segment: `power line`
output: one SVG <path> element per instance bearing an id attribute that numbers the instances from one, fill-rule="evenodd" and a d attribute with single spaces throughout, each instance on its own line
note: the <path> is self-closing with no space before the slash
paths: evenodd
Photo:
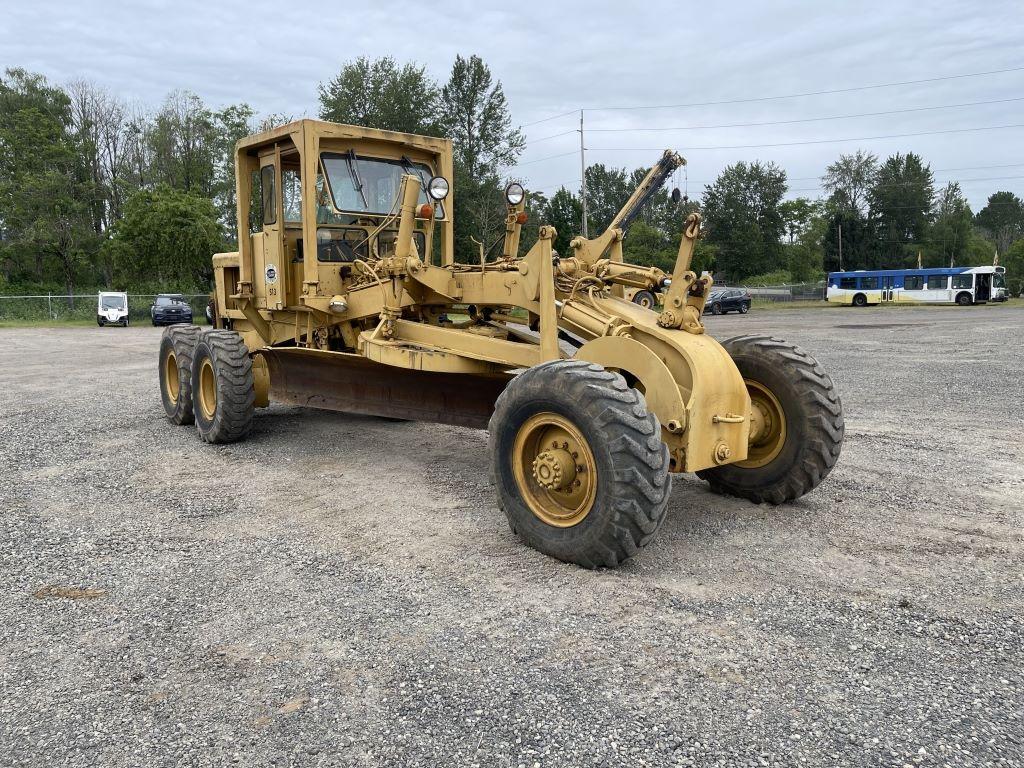
<path id="1" fill-rule="evenodd" d="M 518 127 L 524 128 L 557 119 L 565 116 L 578 114 L 579 109 L 574 109 L 567 112 L 562 113 L 528 123 L 523 124 Z"/>
<path id="2" fill-rule="evenodd" d="M 920 84 L 1024 71 L 1024 66 L 1009 68 L 904 81 L 798 93 L 724 100 L 667 105 L 645 105 L 590 107 L 589 110 L 606 110 L 610 111 L 625 110 L 683 108 L 703 106 L 713 106 L 743 103 L 750 103 L 835 94 Z M 523 128 L 571 115 L 578 114 L 579 108 L 521 125 Z"/>
<path id="3" fill-rule="evenodd" d="M 950 183 L 958 183 L 956 184 L 984 181 L 1022 179 L 1024 175 L 1016 175 L 1012 176 L 1004 176 L 958 179 L 933 180 L 935 184 L 946 185 Z M 872 189 L 884 188 L 905 187 L 913 185 L 918 182 L 896 182 L 889 184 L 872 185 Z M 788 192 L 811 191 L 817 191 L 822 189 L 822 184 L 816 187 L 806 188 L 787 189 Z"/>
<path id="4" fill-rule="evenodd" d="M 720 105 L 742 103 L 750 103 L 821 95 L 825 95 L 929 83 L 1013 72 L 1024 71 L 1024 66 L 955 75 L 942 76 L 922 79 L 870 85 L 770 96 L 714 101 L 679 104 L 587 107 L 588 111 L 607 110 L 662 109 Z"/>
<path id="5" fill-rule="evenodd" d="M 853 137 L 833 139 L 812 140 L 744 145 L 696 146 L 685 147 L 683 151 L 708 151 L 713 150 L 767 148 L 837 143 L 923 136 L 1019 128 L 1024 128 L 1024 124 L 1008 124 L 1010 125 L 988 126 L 895 134 L 861 137 Z M 595 151 L 661 151 L 665 148 L 635 147 L 591 147 Z"/>
<path id="6" fill-rule="evenodd" d="M 665 127 L 615 128 L 589 128 L 588 132 L 594 133 L 603 132 L 658 132 L 748 127 L 770 126 L 878 116 L 978 106 L 1012 102 L 1024 101 L 1024 96 L 1003 99 L 944 105 L 910 108 L 853 114 L 771 121 L 692 126 Z"/>
<path id="7" fill-rule="evenodd" d="M 579 132 L 577 128 L 572 130 L 566 131 L 556 134 L 537 139 L 530 139 L 525 142 L 529 145 L 537 144 L 541 142 L 571 134 L 576 134 Z"/>
<path id="8" fill-rule="evenodd" d="M 536 159 L 520 163 L 513 167 L 518 167 L 557 158 L 578 154 L 577 149 L 572 151 Z"/>
<path id="9" fill-rule="evenodd" d="M 934 179 L 934 183 L 939 184 L 948 184 L 954 182 L 958 184 L 965 183 L 972 181 L 1003 181 L 1010 179 L 1024 178 L 1024 176 L 988 176 L 981 178 L 964 178 Z M 890 184 L 875 184 L 870 187 L 873 189 L 885 189 L 897 186 L 907 186 L 913 183 L 912 181 L 897 181 Z M 816 191 L 822 188 L 820 184 L 817 186 L 811 186 L 794 189 L 787 189 L 787 191 Z"/>

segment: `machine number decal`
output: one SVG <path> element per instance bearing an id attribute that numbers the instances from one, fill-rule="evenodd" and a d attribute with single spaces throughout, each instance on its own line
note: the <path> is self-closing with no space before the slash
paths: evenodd
<path id="1" fill-rule="evenodd" d="M 272 264 L 266 266 L 265 271 L 265 279 L 267 284 L 273 284 L 277 282 L 278 275 L 276 266 Z"/>

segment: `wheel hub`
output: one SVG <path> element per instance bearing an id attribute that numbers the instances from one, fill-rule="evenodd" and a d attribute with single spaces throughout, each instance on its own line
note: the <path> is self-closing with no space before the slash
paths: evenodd
<path id="1" fill-rule="evenodd" d="M 764 385 L 750 379 L 745 380 L 751 401 L 749 438 L 747 459 L 736 464 L 741 467 L 752 468 L 766 465 L 778 456 L 786 442 L 787 430 L 785 412 L 777 397 Z"/>
<path id="2" fill-rule="evenodd" d="M 597 495 L 597 464 L 592 450 L 580 429 L 567 418 L 559 414 L 544 412 L 530 417 L 520 428 L 516 436 L 512 456 L 513 473 L 522 498 L 536 517 L 545 523 L 557 527 L 569 527 L 579 524 L 590 513 Z"/>
<path id="3" fill-rule="evenodd" d="M 165 361 L 164 375 L 166 392 L 169 400 L 172 404 L 176 404 L 180 393 L 179 375 L 179 371 L 174 351 L 170 350 Z"/>
<path id="4" fill-rule="evenodd" d="M 541 451 L 533 461 L 533 476 L 541 486 L 549 490 L 560 490 L 569 486 L 575 481 L 577 472 L 575 461 L 570 453 L 562 448 Z"/>

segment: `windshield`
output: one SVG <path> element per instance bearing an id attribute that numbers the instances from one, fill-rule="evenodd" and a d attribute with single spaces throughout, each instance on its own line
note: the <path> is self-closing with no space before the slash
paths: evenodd
<path id="1" fill-rule="evenodd" d="M 1002 288 L 1006 287 L 1004 274 L 1000 272 L 995 272 L 993 279 L 993 286 L 997 288 Z"/>
<path id="2" fill-rule="evenodd" d="M 181 297 L 163 296 L 158 296 L 155 303 L 160 306 L 166 306 L 183 304 L 185 303 Z"/>
<path id="3" fill-rule="evenodd" d="M 339 211 L 378 214 L 388 214 L 397 209 L 396 203 L 403 174 L 411 172 L 420 176 L 421 186 L 419 200 L 420 204 L 431 202 L 436 206 L 435 218 L 444 218 L 442 204 L 427 200 L 426 186 L 433 174 L 430 168 L 421 163 L 415 163 L 405 160 L 393 160 L 361 156 L 350 153 L 345 154 L 323 153 L 321 159 L 328 181 L 335 208 Z"/>
<path id="4" fill-rule="evenodd" d="M 124 297 L 119 295 L 105 295 L 101 297 L 101 307 L 104 309 L 123 309 L 125 305 Z"/>

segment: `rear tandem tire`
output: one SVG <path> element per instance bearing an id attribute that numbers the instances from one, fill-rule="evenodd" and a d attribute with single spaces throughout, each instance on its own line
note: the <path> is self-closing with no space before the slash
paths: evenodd
<path id="1" fill-rule="evenodd" d="M 168 418 L 173 424 L 180 425 L 192 424 L 194 420 L 192 394 L 192 364 L 199 335 L 198 330 L 187 326 L 174 325 L 165 329 L 162 336 L 159 355 L 159 376 L 162 402 Z"/>
<path id="2" fill-rule="evenodd" d="M 255 396 L 252 362 L 248 350 L 239 334 L 224 330 L 209 330 L 200 335 L 192 370 L 192 387 L 196 425 L 203 441 L 217 444 L 235 442 L 244 438 L 250 430 L 254 410 Z M 201 329 L 190 325 L 198 334 Z"/>
<path id="3" fill-rule="evenodd" d="M 661 439 L 661 427 L 638 391 L 629 387 L 621 375 L 582 360 L 559 360 L 535 366 L 513 379 L 498 399 L 488 427 L 491 468 L 501 509 L 506 513 L 512 531 L 526 544 L 557 559 L 590 568 L 618 566 L 651 541 L 664 519 L 671 487 L 668 449 Z"/>
<path id="4" fill-rule="evenodd" d="M 746 461 L 698 471 L 697 475 L 709 482 L 712 491 L 744 498 L 758 503 L 765 502 L 777 504 L 796 499 L 814 489 L 831 471 L 840 454 L 844 433 L 844 422 L 840 398 L 830 377 L 810 355 L 795 345 L 770 337 L 749 335 L 730 339 L 722 344 L 732 357 L 745 381 L 752 398 L 752 411 L 756 408 L 766 416 L 763 423 L 782 425 L 759 442 L 752 445 Z"/>

